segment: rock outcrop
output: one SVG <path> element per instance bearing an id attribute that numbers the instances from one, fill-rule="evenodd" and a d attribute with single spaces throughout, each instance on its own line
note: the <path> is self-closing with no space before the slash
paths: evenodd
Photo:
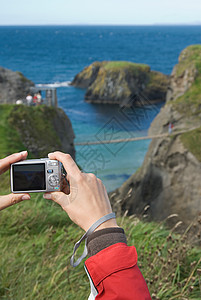
<path id="1" fill-rule="evenodd" d="M 183 50 L 179 58 L 179 63 L 175 66 L 171 75 L 171 79 L 166 104 L 161 110 L 151 125 L 149 132 L 150 135 L 163 133 L 168 131 L 168 123 L 174 123 L 173 134 L 182 130 L 192 130 L 182 134 L 174 135 L 168 137 L 152 140 L 147 153 L 143 164 L 139 171 L 130 177 L 121 187 L 110 194 L 114 209 L 121 215 L 126 209 L 131 214 L 142 214 L 145 207 L 150 206 L 146 212 L 151 220 L 163 220 L 172 214 L 178 214 L 184 225 L 187 226 L 201 216 L 201 114 L 201 45 L 190 46 Z"/>
<path id="2" fill-rule="evenodd" d="M 14 72 L 10 70 L 0 67 L 0 103 L 16 103 L 16 100 L 20 99 L 24 99 L 30 91 L 30 87 L 35 85 L 34 84 L 34 83 L 26 78 L 21 72 Z"/>
<path id="3" fill-rule="evenodd" d="M 13 128 L 13 131 L 16 131 L 20 138 L 20 142 L 24 145 L 24 149 L 26 149 L 36 157 L 47 157 L 48 153 L 59 150 L 60 151 L 71 154 L 71 155 L 75 160 L 75 155 L 74 140 L 75 136 L 73 130 L 70 120 L 62 109 L 53 107 L 43 106 L 30 107 L 22 105 L 17 105 L 12 108 L 9 114 L 7 120 L 10 127 Z"/>
<path id="4" fill-rule="evenodd" d="M 135 99 L 134 104 L 138 105 L 141 104 L 143 105 L 143 101 L 138 101 L 141 94 L 151 103 L 161 102 L 165 100 L 169 80 L 168 76 L 156 71 L 151 71 L 149 66 L 144 64 L 137 64 L 129 62 L 119 61 L 113 61 L 109 62 L 103 61 L 105 62 L 95 62 L 76 75 L 71 84 L 74 86 L 87 89 L 85 96 L 85 101 L 95 103 L 102 103 L 117 104 L 125 106 L 130 106 L 131 104 L 130 98 Z"/>

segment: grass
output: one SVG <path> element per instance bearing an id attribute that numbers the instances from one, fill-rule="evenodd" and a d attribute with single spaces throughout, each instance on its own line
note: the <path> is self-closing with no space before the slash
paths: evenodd
<path id="1" fill-rule="evenodd" d="M 194 72 L 195 79 L 190 87 L 183 95 L 179 97 L 171 103 L 166 105 L 172 104 L 173 108 L 179 112 L 179 113 L 185 117 L 192 117 L 196 119 L 196 120 L 200 120 L 201 112 L 201 45 L 192 45 L 183 50 L 179 58 L 179 63 L 176 67 L 176 80 L 180 81 L 178 80 L 183 76 L 185 71 L 188 71 L 191 77 Z M 201 153 L 200 149 L 201 145 L 201 128 L 197 129 L 183 134 L 182 133 L 181 140 L 185 147 L 201 162 Z"/>
<path id="2" fill-rule="evenodd" d="M 179 58 L 180 63 L 177 66 L 176 73 L 177 77 L 178 77 L 182 76 L 186 69 L 189 69 L 193 67 L 194 65 L 201 73 L 201 45 L 191 45 L 183 50 L 180 56 L 180 60 Z"/>
<path id="3" fill-rule="evenodd" d="M 26 140 L 26 144 L 32 144 L 31 148 L 36 149 L 38 156 L 42 157 L 47 155 L 47 153 L 52 151 L 52 149 L 56 149 L 61 148 L 61 143 L 54 128 L 53 123 L 54 117 L 56 116 L 56 112 L 55 108 L 42 105 L 41 106 L 29 107 L 21 105 L 19 106 L 14 106 L 12 112 L 10 113 L 8 121 L 11 127 L 19 132 L 23 140 Z"/>
<path id="4" fill-rule="evenodd" d="M 185 147 L 201 162 L 201 126 L 200 128 L 193 130 L 189 132 L 183 133 L 180 138 Z"/>
<path id="5" fill-rule="evenodd" d="M 29 300 L 34 299 L 86 299 L 89 293 L 89 286 L 87 277 L 83 269 L 83 264 L 77 268 L 70 267 L 70 257 L 72 254 L 74 244 L 79 238 L 84 233 L 71 222 L 64 211 L 57 205 L 49 201 L 42 199 L 41 195 L 35 194 L 32 199 L 9 208 L 0 213 L 0 299 L 13 299 L 17 300 L 25 299 Z M 201 265 L 200 259 L 201 255 L 201 250 L 190 244 L 184 235 L 177 235 L 170 231 L 166 230 L 163 224 L 147 223 L 133 217 L 123 217 L 118 219 L 119 225 L 123 226 L 127 235 L 129 245 L 135 245 L 138 252 L 138 264 L 146 280 L 153 299 L 200 299 L 201 285 L 200 279 Z"/>
<path id="6" fill-rule="evenodd" d="M 183 50 L 180 56 L 180 61 L 178 65 L 176 67 L 176 78 L 178 79 L 183 75 L 185 70 L 192 70 L 196 73 L 196 77 L 192 85 L 183 95 L 179 97 L 174 101 L 173 106 L 176 109 L 181 113 L 187 116 L 198 115 L 201 113 L 201 45 L 192 45 L 194 46 L 190 46 Z"/>
<path id="7" fill-rule="evenodd" d="M 0 107 L 0 137 L 1 141 L 0 152 L 0 157 L 3 157 L 12 153 L 24 150 L 29 150 L 29 157 L 33 158 L 35 154 L 38 157 L 46 157 L 48 152 L 51 152 L 55 149 L 61 149 L 61 142 L 56 133 L 54 126 L 54 118 L 58 116 L 56 116 L 56 111 L 54 108 L 41 105 L 42 106 L 29 107 L 21 105 L 12 105 L 2 104 Z"/>
<path id="8" fill-rule="evenodd" d="M 0 157 L 3 157 L 15 152 L 24 150 L 25 148 L 18 133 L 16 129 L 15 129 L 9 124 L 8 119 L 10 115 L 13 110 L 14 105 L 3 105 L 3 103 L 0 107 L 0 139 L 1 143 L 0 148 Z"/>
<path id="9" fill-rule="evenodd" d="M 109 61 L 104 64 L 104 68 L 107 70 L 115 70 L 119 71 L 123 69 L 128 69 L 130 71 L 135 72 L 142 71 L 146 72 L 150 71 L 150 67 L 148 65 L 144 64 L 139 64 L 126 61 Z"/>

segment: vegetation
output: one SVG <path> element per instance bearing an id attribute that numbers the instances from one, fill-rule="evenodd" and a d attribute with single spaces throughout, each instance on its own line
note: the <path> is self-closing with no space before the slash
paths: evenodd
<path id="1" fill-rule="evenodd" d="M 16 151 L 20 151 L 24 150 L 24 146 L 19 135 L 19 134 L 16 129 L 11 126 L 11 124 L 9 124 L 8 119 L 10 115 L 13 110 L 14 105 L 9 105 L 5 104 L 7 105 L 1 105 L 0 108 L 0 142 L 1 140 L 0 149 L 0 157 L 3 157 L 8 155 Z"/>
<path id="2" fill-rule="evenodd" d="M 55 148 L 60 149 L 61 147 L 61 142 L 56 133 L 53 122 L 56 115 L 56 110 L 52 107 L 43 106 L 39 106 L 29 107 L 21 105 L 9 105 L 5 104 L 0 106 L 0 134 L 1 142 L 0 153 L 0 157 L 3 157 L 12 153 L 16 151 L 21 151 L 25 149 L 31 150 L 29 152 L 30 157 L 33 157 L 34 153 L 41 157 L 46 156 L 48 152 L 52 152 Z"/>
<path id="3" fill-rule="evenodd" d="M 150 71 L 150 67 L 148 65 L 144 64 L 139 64 L 131 62 L 125 61 L 109 61 L 104 64 L 104 68 L 107 70 L 115 70 L 119 71 L 120 70 L 125 69 L 129 71 L 134 72 L 141 71 L 146 72 Z"/>
<path id="4" fill-rule="evenodd" d="M 102 66 L 103 63 L 99 62 L 94 62 L 94 63 L 84 68 L 81 72 L 77 74 L 78 78 L 80 77 L 85 80 L 90 80 L 90 79 L 93 75 L 94 69 L 97 69 Z"/>
<path id="5" fill-rule="evenodd" d="M 166 93 L 167 89 L 167 85 L 169 82 L 169 78 L 165 75 L 159 72 L 152 71 L 149 75 L 149 81 L 147 85 L 147 88 L 152 88 L 157 91 L 158 90 L 160 90 L 163 86 L 164 90 L 164 93 Z"/>
<path id="6" fill-rule="evenodd" d="M 83 264 L 76 268 L 70 267 L 70 257 L 72 253 L 74 243 L 79 239 L 83 232 L 71 223 L 65 212 L 55 204 L 43 199 L 41 195 L 34 195 L 31 200 L 21 203 L 1 212 L 0 221 L 0 299 L 13 299 L 17 300 L 28 299 L 87 299 L 89 292 L 89 285 L 87 276 L 84 271 Z M 122 217 L 117 222 L 125 229 L 128 239 L 129 245 L 135 245 L 138 252 L 138 264 L 143 274 L 147 281 L 149 289 L 153 299 L 200 299 L 201 283 L 200 279 L 201 265 L 200 259 L 201 255 L 201 250 L 191 245 L 185 235 L 179 236 L 170 231 L 166 230 L 162 224 L 148 223 L 139 220 L 134 217 Z"/>
<path id="7" fill-rule="evenodd" d="M 74 243 L 79 239 L 83 232 L 77 226 L 72 224 L 65 212 L 55 203 L 43 199 L 41 194 L 32 194 L 31 200 L 20 203 L 0 212 L 0 299 L 4 300 L 28 300 L 86 299 L 89 294 L 89 285 L 87 276 L 83 269 L 83 264 L 76 268 L 70 267 L 70 257 L 72 253 Z M 180 235 L 174 233 L 176 226 L 171 230 L 165 229 L 165 224 L 147 223 L 144 218 L 140 221 L 134 216 L 129 217 L 124 216 L 118 219 L 119 226 L 124 227 L 128 240 L 128 244 L 136 246 L 138 253 L 138 264 L 146 280 L 153 299 L 180 299 L 200 299 L 201 287 L 201 249 L 193 245 L 186 234 Z M 0 132 L 1 136 L 0 151 L 2 157 L 10 153 L 24 149 L 19 135 L 10 116 L 16 116 L 12 106 L 1 106 L 0 113 Z M 9 173 L 1 175 L 0 188 L 1 194 L 9 193 Z M 200 241 L 200 234 L 194 232 L 194 236 Z M 40 115 L 40 110 L 37 108 L 32 111 Z M 22 114 L 23 107 L 19 107 Z M 193 230 L 193 226 L 187 230 Z"/>
<path id="8" fill-rule="evenodd" d="M 201 45 L 191 45 L 183 50 L 179 58 L 179 63 L 177 66 L 176 73 L 177 77 L 182 76 L 185 71 L 185 70 L 190 69 L 194 67 L 201 73 Z"/>
<path id="9" fill-rule="evenodd" d="M 187 69 L 190 76 L 195 76 L 195 80 L 191 86 L 182 96 L 177 98 L 174 102 L 174 106 L 179 112 L 184 114 L 188 116 L 194 115 L 195 116 L 201 114 L 201 45 L 194 45 L 190 46 L 183 50 L 180 56 L 179 63 L 176 67 L 176 79 L 182 76 Z"/>
<path id="10" fill-rule="evenodd" d="M 185 147 L 201 162 L 201 127 L 199 128 L 198 128 L 189 132 L 183 133 L 181 136 L 181 140 Z"/>
<path id="11" fill-rule="evenodd" d="M 117 68 L 111 69 L 107 69 L 106 66 L 111 63 L 109 63 L 100 68 L 99 70 L 98 77 L 97 75 L 96 79 L 88 89 L 93 91 L 93 95 L 98 95 L 99 98 L 105 98 L 106 91 L 108 91 L 108 83 L 117 81 L 119 83 L 116 87 L 112 85 L 112 87 L 109 92 L 109 97 L 107 98 L 117 98 L 123 93 L 124 97 L 130 97 L 131 95 L 131 91 L 129 87 L 128 83 L 125 77 L 125 73 L 123 68 L 121 71 Z"/>

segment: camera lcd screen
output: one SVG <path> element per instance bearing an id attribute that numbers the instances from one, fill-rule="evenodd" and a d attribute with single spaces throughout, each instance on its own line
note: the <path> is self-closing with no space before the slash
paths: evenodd
<path id="1" fill-rule="evenodd" d="M 38 163 L 36 164 L 23 164 L 13 165 L 13 190 L 16 191 L 34 191 L 46 190 L 45 169 L 45 163 Z"/>

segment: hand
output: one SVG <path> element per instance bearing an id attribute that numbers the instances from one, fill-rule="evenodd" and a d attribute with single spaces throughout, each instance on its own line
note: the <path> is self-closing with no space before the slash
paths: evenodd
<path id="1" fill-rule="evenodd" d="M 65 154 L 60 152 L 55 152 L 48 155 L 50 159 L 56 159 L 62 163 L 67 173 L 67 179 L 70 185 L 70 188 L 64 188 L 62 192 L 55 192 L 43 194 L 45 199 L 51 199 L 59 204 L 67 213 L 73 222 L 78 225 L 86 231 L 100 218 L 112 212 L 111 206 L 109 200 L 106 190 L 101 180 L 97 178 L 94 174 L 90 174 L 82 173 L 79 169 L 74 161 L 69 154 Z M 98 229 L 101 229 L 111 227 L 118 227 L 115 219 L 111 219 L 99 226 Z"/>
<path id="2" fill-rule="evenodd" d="M 12 194 L 11 192 L 11 194 L 3 196 L 0 196 L 0 210 L 2 210 L 8 207 L 21 201 L 30 199 L 30 195 L 28 194 Z M 22 152 L 13 154 L 5 158 L 0 160 L 0 174 L 4 173 L 5 172 L 9 169 L 11 164 L 16 162 L 19 161 L 26 159 L 28 153 L 26 152 L 28 151 L 24 151 Z"/>

